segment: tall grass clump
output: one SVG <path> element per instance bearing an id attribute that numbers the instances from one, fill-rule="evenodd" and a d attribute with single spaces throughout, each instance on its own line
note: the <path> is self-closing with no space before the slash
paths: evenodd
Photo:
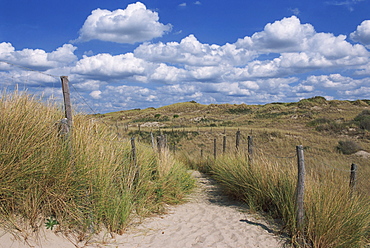
<path id="1" fill-rule="evenodd" d="M 281 163 L 269 161 L 263 154 L 255 155 L 252 161 L 248 161 L 246 156 L 237 156 L 233 154 L 220 157 L 210 165 L 212 174 L 230 194 L 247 203 L 253 210 L 266 212 L 273 218 L 281 219 L 283 223 L 283 231 L 291 236 L 292 243 L 301 246 L 322 248 L 333 247 L 364 247 L 369 238 L 370 210 L 368 196 L 357 193 L 351 194 L 347 182 L 343 183 L 342 178 L 331 175 L 324 175 L 316 176 L 314 171 L 310 170 L 306 176 L 305 199 L 305 217 L 303 233 L 297 228 L 296 218 L 295 195 L 297 176 L 296 161 Z M 297 238 L 303 236 L 306 243 L 299 242 Z"/>
<path id="2" fill-rule="evenodd" d="M 148 146 L 137 143 L 137 158 L 133 160 L 130 140 L 120 140 L 104 125 L 83 115 L 75 115 L 72 132 L 69 137 L 58 132 L 58 123 L 63 117 L 62 111 L 53 105 L 43 103 L 31 95 L 16 93 L 3 93 L 0 100 L 0 226 L 9 231 L 26 231 L 31 227 L 32 231 L 37 231 L 50 218 L 57 220 L 58 228 L 63 231 L 74 230 L 82 235 L 104 229 L 121 234 L 134 216 L 145 216 L 151 213 L 163 211 L 163 203 L 178 203 L 191 188 L 194 183 L 182 164 L 169 155 L 160 156 Z"/>

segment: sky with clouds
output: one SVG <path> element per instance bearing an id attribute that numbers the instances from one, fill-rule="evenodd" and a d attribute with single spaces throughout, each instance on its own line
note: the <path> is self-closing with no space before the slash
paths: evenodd
<path id="1" fill-rule="evenodd" d="M 370 0 L 321 0 L 305 1 L 287 0 L 283 1 L 269 0 L 254 1 L 244 0 L 202 0 L 198 1 L 176 0 L 144 0 L 136 2 L 122 0 L 54 1 L 5 0 L 0 2 L 0 88 L 10 91 L 16 88 L 47 97 L 61 98 L 61 86 L 59 76 L 69 76 L 73 105 L 82 111 L 101 113 L 137 108 L 158 107 L 178 102 L 193 101 L 205 104 L 218 103 L 231 103 L 262 104 L 274 102 L 291 102 L 315 96 L 323 96 L 328 99 L 351 100 L 370 99 Z"/>

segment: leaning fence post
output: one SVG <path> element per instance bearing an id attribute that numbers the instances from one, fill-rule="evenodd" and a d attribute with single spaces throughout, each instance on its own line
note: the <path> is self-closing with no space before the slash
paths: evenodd
<path id="1" fill-rule="evenodd" d="M 352 196 L 353 193 L 356 185 L 356 181 L 357 165 L 353 163 L 351 165 L 350 181 L 349 185 L 350 189 L 350 195 Z"/>
<path id="2" fill-rule="evenodd" d="M 68 147 L 70 155 L 71 157 L 73 153 L 73 150 L 71 138 L 73 121 L 72 115 L 72 111 L 69 86 L 69 81 L 67 76 L 61 76 L 62 89 L 64 101 L 65 111 L 65 118 L 61 120 L 61 126 L 60 133 L 62 137 L 64 137 L 67 142 Z"/>
<path id="3" fill-rule="evenodd" d="M 304 156 L 303 147 L 304 146 L 300 145 L 296 147 L 298 162 L 298 176 L 296 192 L 296 213 L 297 227 L 300 234 L 303 234 L 304 218 L 304 198 L 305 178 L 305 171 Z"/>
<path id="4" fill-rule="evenodd" d="M 226 150 L 226 136 L 227 135 L 223 136 L 223 154 L 225 154 Z"/>

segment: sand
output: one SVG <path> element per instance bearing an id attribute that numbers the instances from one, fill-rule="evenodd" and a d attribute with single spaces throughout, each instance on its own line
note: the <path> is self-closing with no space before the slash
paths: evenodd
<path id="1" fill-rule="evenodd" d="M 113 237 L 109 234 L 102 233 L 93 237 L 87 241 L 77 243 L 74 237 L 67 238 L 60 234 L 45 229 L 37 241 L 33 238 L 28 238 L 26 243 L 21 240 L 16 240 L 9 234 L 0 235 L 0 248 L 37 247 L 61 247 L 65 248 L 72 247 L 106 247 L 133 248 L 137 247 L 144 248 L 181 248 L 191 247 L 196 248 L 210 247 L 217 248 L 253 248 L 257 247 L 266 248 L 270 248 L 286 247 L 284 239 L 275 234 L 278 230 L 277 226 L 270 224 L 259 215 L 249 213 L 247 208 L 241 204 L 230 200 L 225 196 L 221 192 L 213 180 L 198 172 L 192 172 L 193 176 L 197 178 L 199 187 L 189 197 L 187 203 L 175 206 L 168 206 L 168 214 L 145 219 L 140 223 L 132 224 L 124 235 L 116 235 Z"/>

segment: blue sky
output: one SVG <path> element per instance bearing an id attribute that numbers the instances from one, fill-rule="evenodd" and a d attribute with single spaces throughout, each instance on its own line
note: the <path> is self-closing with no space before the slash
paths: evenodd
<path id="1" fill-rule="evenodd" d="M 60 76 L 65 75 L 69 77 L 74 107 L 82 111 L 101 113 L 135 108 L 158 107 L 174 103 L 194 100 L 202 104 L 221 103 L 263 104 L 273 102 L 290 102 L 315 96 L 323 96 L 328 99 L 351 100 L 370 99 L 370 0 L 349 0 L 307 1 L 287 0 L 283 1 L 269 0 L 264 1 L 230 0 L 143 0 L 139 2 L 121 0 L 87 1 L 1 0 L 0 5 L 0 87 L 9 91 L 17 87 L 47 98 L 61 99 Z"/>

